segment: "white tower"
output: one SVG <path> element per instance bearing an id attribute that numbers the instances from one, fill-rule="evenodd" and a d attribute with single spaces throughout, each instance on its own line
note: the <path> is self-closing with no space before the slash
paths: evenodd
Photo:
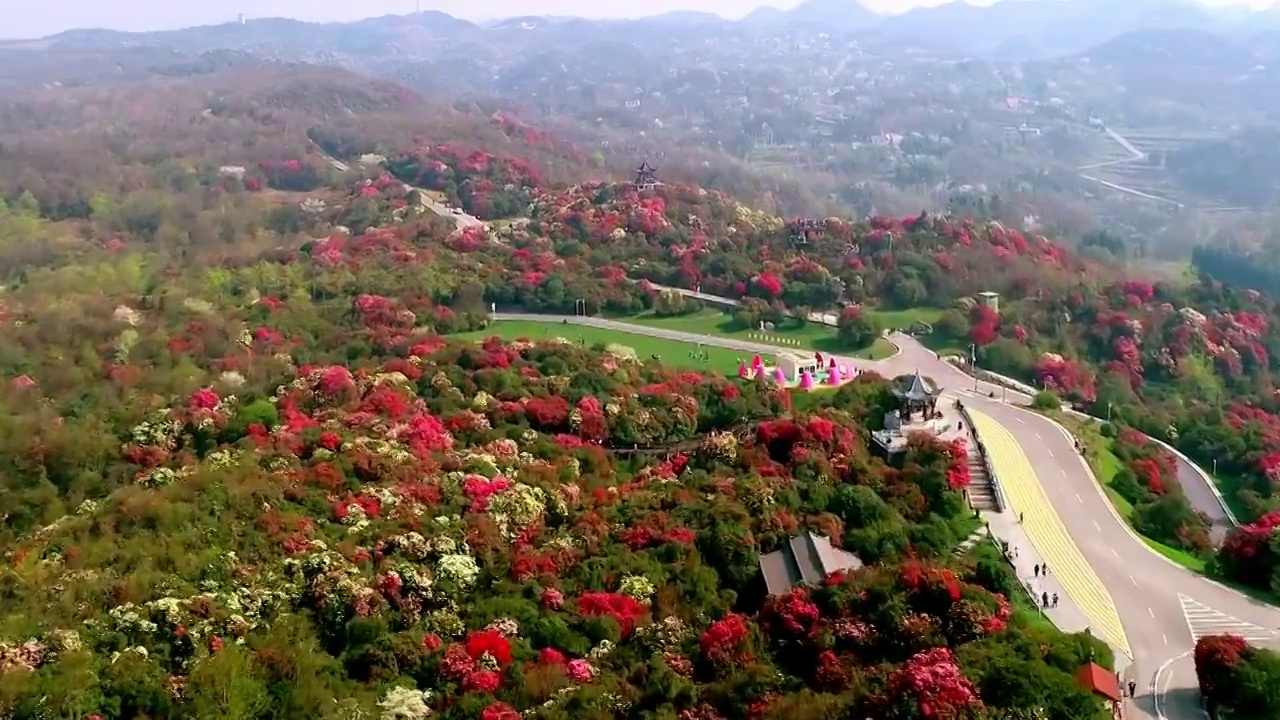
<path id="1" fill-rule="evenodd" d="M 242 13 L 238 13 L 238 23 L 244 26 L 247 22 L 245 15 Z"/>

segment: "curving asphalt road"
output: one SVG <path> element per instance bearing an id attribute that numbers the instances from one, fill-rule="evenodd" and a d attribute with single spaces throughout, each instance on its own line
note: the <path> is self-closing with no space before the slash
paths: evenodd
<path id="1" fill-rule="evenodd" d="M 1210 523 L 1210 536 L 1215 547 L 1220 545 L 1228 532 L 1236 526 L 1237 522 L 1203 470 L 1193 465 L 1185 458 L 1175 454 L 1177 479 L 1192 507 L 1205 515 Z"/>
<path id="2" fill-rule="evenodd" d="M 1025 514 L 1024 529 L 1036 551 L 1053 567 L 1067 597 L 1081 609 L 1095 632 L 1133 660 L 1125 675 L 1138 680 L 1138 699 L 1127 707 L 1127 719 L 1200 720 L 1205 716 L 1199 707 L 1191 652 L 1197 635 L 1233 631 L 1259 643 L 1274 639 L 1280 626 L 1280 610 L 1182 568 L 1152 551 L 1117 514 L 1065 429 L 1049 419 L 1011 403 L 1028 403 L 1029 396 L 971 377 L 902 333 L 891 337 L 900 352 L 880 362 L 843 357 L 849 364 L 890 377 L 919 370 L 953 393 L 962 394 L 971 411 L 1014 512 Z M 499 314 L 497 319 L 533 319 L 596 326 L 681 341 L 698 342 L 746 352 L 779 352 L 785 348 L 585 317 Z M 1189 465 L 1185 483 L 1190 495 L 1205 484 Z M 1206 487 L 1202 502 L 1213 494 Z"/>

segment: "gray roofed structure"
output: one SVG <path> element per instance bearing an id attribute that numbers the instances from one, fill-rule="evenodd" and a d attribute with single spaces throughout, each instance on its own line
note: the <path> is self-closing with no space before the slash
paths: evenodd
<path id="1" fill-rule="evenodd" d="M 833 546 L 827 538 L 806 532 L 789 539 L 780 550 L 760 556 L 759 563 L 769 595 L 785 594 L 798 584 L 816 585 L 829 575 L 836 572 L 861 568 L 864 564 L 857 555 Z"/>
<path id="2" fill-rule="evenodd" d="M 915 403 L 923 403 L 934 399 L 939 391 L 936 384 L 925 378 L 917 371 L 914 375 L 898 377 L 894 393 L 899 397 Z"/>

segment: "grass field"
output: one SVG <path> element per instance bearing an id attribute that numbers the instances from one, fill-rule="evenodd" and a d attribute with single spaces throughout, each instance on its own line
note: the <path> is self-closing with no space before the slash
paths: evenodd
<path id="1" fill-rule="evenodd" d="M 914 323 L 925 322 L 931 325 L 936 324 L 946 311 L 940 308 L 913 308 L 905 310 L 889 310 L 869 309 L 866 314 L 877 321 L 884 327 L 891 329 L 897 329 L 908 330 Z"/>
<path id="2" fill-rule="evenodd" d="M 875 360 L 890 357 L 896 352 L 896 348 L 886 340 L 878 339 L 869 347 L 858 350 L 843 349 L 837 340 L 835 328 L 821 324 L 796 320 L 763 333 L 769 336 L 793 340 L 799 343 L 798 349 L 816 351 Z M 618 319 L 624 322 L 691 333 L 758 342 L 751 337 L 751 331 L 730 328 L 731 315 L 713 310 L 704 310 L 690 315 L 671 317 L 660 317 L 647 313 Z"/>
<path id="3" fill-rule="evenodd" d="M 597 345 L 621 345 L 633 349 L 640 360 L 647 361 L 657 354 L 663 363 L 675 367 L 717 372 L 727 375 L 736 375 L 739 360 L 751 360 L 747 354 L 713 346 L 698 347 L 692 344 L 609 329 L 559 323 L 517 320 L 494 321 L 486 330 L 450 335 L 451 339 L 468 340 L 482 340 L 495 335 L 509 341 L 523 339 L 537 342 L 560 338 L 590 347 Z"/>
<path id="4" fill-rule="evenodd" d="M 883 310 L 871 309 L 867 313 L 884 327 L 890 329 L 908 330 L 917 322 L 925 322 L 934 327 L 947 311 L 941 308 L 922 307 L 903 310 Z M 951 338 L 935 333 L 930 335 L 920 335 L 915 338 L 926 347 L 942 356 L 954 355 L 969 356 L 968 340 Z"/>

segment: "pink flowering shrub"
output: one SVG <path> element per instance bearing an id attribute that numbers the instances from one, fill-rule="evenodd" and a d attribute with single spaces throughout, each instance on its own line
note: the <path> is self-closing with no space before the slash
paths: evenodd
<path id="1" fill-rule="evenodd" d="M 970 712 L 983 707 L 973 683 L 962 673 L 950 648 L 935 648 L 915 654 L 890 676 L 884 702 L 888 708 L 905 702 L 914 704 L 922 717 L 928 720 L 961 720 Z"/>

